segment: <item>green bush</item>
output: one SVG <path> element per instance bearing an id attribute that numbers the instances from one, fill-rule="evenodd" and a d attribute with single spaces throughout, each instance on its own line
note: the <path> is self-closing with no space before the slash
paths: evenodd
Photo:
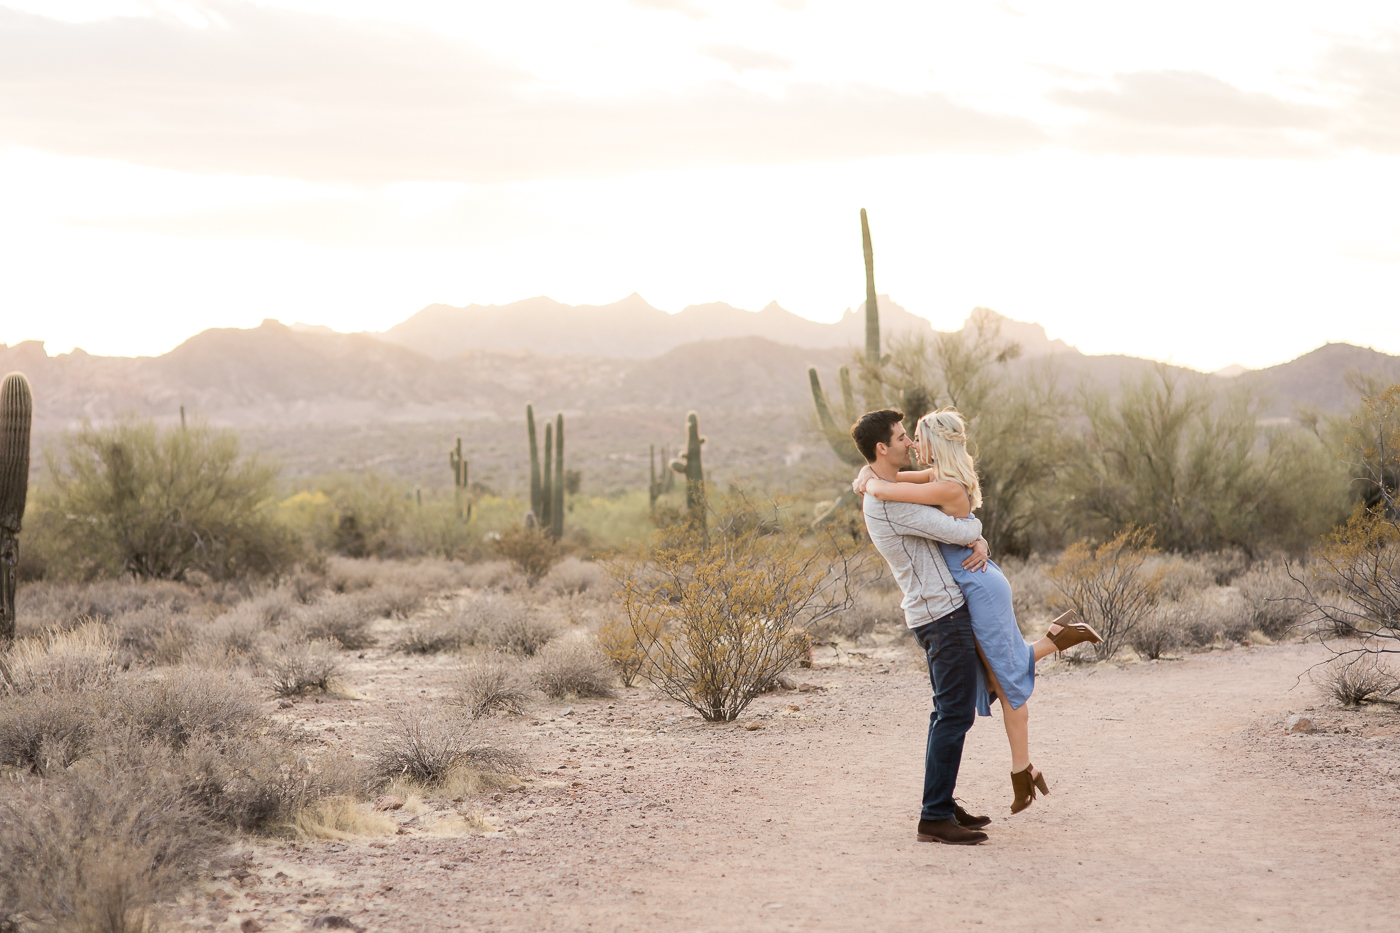
<path id="1" fill-rule="evenodd" d="M 218 580 L 288 570 L 300 555 L 297 541 L 275 517 L 273 506 L 276 469 L 253 456 L 242 456 L 236 435 L 200 425 L 161 431 L 150 421 L 126 420 L 109 427 L 88 427 L 64 436 L 61 452 L 48 458 L 48 484 L 39 490 L 35 534 L 47 576 L 67 578 L 90 578 L 128 573 L 140 579 L 183 580 L 196 570 Z"/>

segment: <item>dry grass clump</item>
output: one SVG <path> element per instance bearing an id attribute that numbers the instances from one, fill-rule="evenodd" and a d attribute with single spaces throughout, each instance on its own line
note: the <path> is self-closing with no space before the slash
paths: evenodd
<path id="1" fill-rule="evenodd" d="M 528 588 L 528 581 L 508 560 L 493 560 L 468 565 L 462 569 L 462 584 L 476 591 L 493 590 L 501 592 L 519 592 Z"/>
<path id="2" fill-rule="evenodd" d="M 1058 595 L 1058 591 L 1046 572 L 1049 563 L 1038 555 L 1025 559 L 1010 557 L 996 559 L 1012 588 L 1014 613 L 1021 630 L 1027 634 L 1054 615 L 1052 604 Z"/>
<path id="3" fill-rule="evenodd" d="M 369 647 L 376 642 L 369 630 L 370 623 L 376 618 L 375 606 L 353 595 L 333 595 L 298 611 L 292 626 L 301 638 L 309 641 L 332 640 L 344 648 L 357 650 Z"/>
<path id="4" fill-rule="evenodd" d="M 1143 563 L 1143 573 L 1158 575 L 1158 591 L 1162 599 L 1177 602 L 1185 600 L 1195 593 L 1216 586 L 1216 570 L 1199 559 L 1188 559 L 1173 555 L 1154 554 Z"/>
<path id="5" fill-rule="evenodd" d="M 851 608 L 835 614 L 822 621 L 811 633 L 819 642 L 839 638 L 853 642 L 872 633 L 880 628 L 903 627 L 905 623 L 904 614 L 898 592 L 878 591 L 867 589 L 857 595 Z"/>
<path id="6" fill-rule="evenodd" d="M 532 666 L 532 683 L 549 698 L 558 699 L 569 697 L 615 697 L 615 676 L 608 658 L 595 641 L 578 638 L 556 640 L 545 646 L 538 654 Z"/>
<path id="7" fill-rule="evenodd" d="M 1128 639 L 1129 646 L 1141 657 L 1148 660 L 1156 660 L 1161 658 L 1178 644 L 1180 636 L 1178 629 L 1168 618 L 1164 618 L 1159 612 L 1137 626 Z"/>
<path id="8" fill-rule="evenodd" d="M 340 662 L 336 653 L 337 645 L 329 640 L 307 642 L 287 641 L 277 646 L 268 656 L 265 663 L 268 685 L 274 696 L 291 697 L 311 692 L 328 692 L 340 670 Z"/>
<path id="9" fill-rule="evenodd" d="M 195 666 L 214 669 L 234 666 L 261 667 L 264 661 L 265 649 L 265 627 L 256 613 L 243 611 L 240 607 L 217 618 L 195 631 L 183 660 Z"/>
<path id="10" fill-rule="evenodd" d="M 438 719 L 425 719 L 414 713 L 403 713 L 387 731 L 374 757 L 374 774 L 385 780 L 404 778 L 430 787 L 438 785 L 460 769 L 497 773 L 511 773 L 526 770 L 526 761 L 516 753 L 472 742 L 465 723 Z"/>
<path id="11" fill-rule="evenodd" d="M 458 562 L 426 559 L 409 563 L 372 559 L 359 559 L 332 557 L 327 561 L 326 585 L 336 593 L 350 593 L 391 586 L 413 591 L 423 596 L 438 594 L 467 584 L 466 568 Z"/>
<path id="12" fill-rule="evenodd" d="M 1178 603 L 1163 605 L 1158 611 L 1173 622 L 1180 644 L 1191 647 L 1205 646 L 1222 640 L 1239 642 L 1249 638 L 1254 627 L 1253 616 L 1243 597 L 1232 588 L 1213 587 L 1195 593 Z"/>
<path id="13" fill-rule="evenodd" d="M 0 900 L 0 928 L 69 931 L 147 931 L 154 925 L 153 905 L 171 898 L 195 878 L 221 838 L 182 790 L 176 777 L 146 768 L 119 752 L 103 756 L 90 774 L 10 786 L 0 798 Z"/>
<path id="14" fill-rule="evenodd" d="M 462 633 L 464 644 L 505 650 L 529 656 L 533 655 L 558 633 L 558 625 L 516 596 L 488 592 L 472 595 L 453 603 L 446 611 L 444 625 Z"/>
<path id="15" fill-rule="evenodd" d="M 35 693 L 0 700 L 0 764 L 41 775 L 65 769 L 94 750 L 100 731 L 90 697 L 69 693 Z"/>
<path id="16" fill-rule="evenodd" d="M 607 573 L 595 563 L 583 561 L 572 556 L 557 563 L 540 582 L 538 587 L 545 595 L 555 597 L 579 597 L 586 596 L 595 601 L 607 600 L 615 590 L 615 585 Z"/>
<path id="17" fill-rule="evenodd" d="M 116 646 L 110 632 L 100 624 L 88 623 L 72 630 L 51 632 L 43 636 L 18 640 L 0 655 L 0 691 L 13 694 L 82 692 L 103 687 L 111 683 L 117 672 Z"/>
<path id="18" fill-rule="evenodd" d="M 258 700 L 249 681 L 235 677 L 210 678 L 207 672 L 188 668 L 177 668 L 160 679 L 154 678 L 127 686 L 116 700 L 120 717 L 142 737 L 157 740 L 174 749 L 182 749 L 197 735 L 219 738 L 240 734 L 259 714 Z"/>
<path id="19" fill-rule="evenodd" d="M 70 628 L 93 620 L 102 621 L 155 606 L 163 606 L 174 612 L 190 612 L 206 601 L 197 589 L 186 585 L 167 581 L 136 582 L 108 580 L 89 583 L 65 583 L 39 582 L 26 584 L 17 592 L 16 609 L 17 619 L 27 633 Z"/>
<path id="20" fill-rule="evenodd" d="M 116 635 L 116 646 L 120 665 L 125 669 L 139 664 L 161 666 L 178 663 L 193 642 L 197 622 L 188 614 L 176 611 L 167 605 L 156 604 L 115 617 L 109 622 Z"/>
<path id="21" fill-rule="evenodd" d="M 361 836 L 392 835 L 397 832 L 397 824 L 386 814 L 376 812 L 350 796 L 336 795 L 324 797 L 315 801 L 298 812 L 291 826 L 300 835 L 307 838 L 338 840 L 346 840 Z"/>
<path id="22" fill-rule="evenodd" d="M 1323 695 L 1336 701 L 1345 707 L 1353 707 L 1383 699 L 1400 691 L 1400 676 L 1384 661 L 1371 654 L 1357 654 L 1350 656 L 1340 656 L 1312 674 L 1312 681 Z"/>
<path id="23" fill-rule="evenodd" d="M 469 643 L 466 631 L 449 616 L 440 614 L 418 620 L 406 627 L 392 645 L 395 650 L 410 654 L 434 654 L 446 651 L 457 651 Z"/>
<path id="24" fill-rule="evenodd" d="M 463 668 L 457 682 L 453 702 L 464 709 L 474 718 L 503 713 L 519 715 L 523 713 L 530 698 L 530 685 L 516 667 L 496 657 L 477 661 Z"/>

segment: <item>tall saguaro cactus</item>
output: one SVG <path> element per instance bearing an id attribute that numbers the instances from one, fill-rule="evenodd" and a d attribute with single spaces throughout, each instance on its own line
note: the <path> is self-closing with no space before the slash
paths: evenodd
<path id="1" fill-rule="evenodd" d="M 687 451 L 680 457 L 670 462 L 671 470 L 686 475 L 686 505 L 692 521 L 697 522 L 703 527 L 706 520 L 706 498 L 705 479 L 700 446 L 705 442 L 705 438 L 700 435 L 698 425 L 698 415 L 694 410 L 687 414 Z"/>
<path id="2" fill-rule="evenodd" d="M 526 409 L 530 464 L 530 491 L 531 513 L 537 522 L 541 520 L 542 506 L 542 481 L 539 456 L 539 452 L 533 406 L 527 403 Z"/>
<path id="3" fill-rule="evenodd" d="M 25 376 L 17 372 L 6 376 L 0 386 L 0 644 L 8 644 L 15 635 L 15 601 L 17 586 L 18 540 L 26 504 L 30 457 L 30 438 L 33 408 L 32 391 Z"/>
<path id="4" fill-rule="evenodd" d="M 555 428 L 555 460 L 553 492 L 553 500 L 550 510 L 550 525 L 553 536 L 557 541 L 563 537 L 564 511 L 564 499 L 566 479 L 564 464 L 564 417 L 562 412 L 557 414 Z"/>
<path id="5" fill-rule="evenodd" d="M 866 209 L 860 211 L 866 285 L 865 318 L 866 343 L 861 375 L 862 389 L 868 411 L 878 409 L 885 405 L 878 371 L 885 361 L 881 354 L 879 315 L 874 278 L 873 248 Z M 843 366 L 840 371 L 844 424 L 838 424 L 832 414 L 832 407 L 822 387 L 816 368 L 810 367 L 808 373 L 815 408 L 822 431 L 833 451 L 843 461 L 853 466 L 860 466 L 865 462 L 849 435 L 849 426 L 859 417 L 849 369 Z"/>
<path id="6" fill-rule="evenodd" d="M 449 463 L 453 471 L 454 479 L 454 492 L 459 519 L 464 521 L 470 518 L 471 506 L 469 495 L 469 463 L 462 453 L 462 438 L 457 436 L 455 447 L 449 451 Z"/>

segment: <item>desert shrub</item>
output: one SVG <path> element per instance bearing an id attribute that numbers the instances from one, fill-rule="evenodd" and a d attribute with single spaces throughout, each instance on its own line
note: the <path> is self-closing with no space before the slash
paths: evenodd
<path id="1" fill-rule="evenodd" d="M 1217 585 L 1214 569 L 1201 560 L 1192 557 L 1184 558 L 1180 556 L 1154 554 L 1143 564 L 1143 573 L 1158 576 L 1158 594 L 1161 599 L 1177 602 L 1188 600 L 1192 595 Z"/>
<path id="2" fill-rule="evenodd" d="M 608 658 L 592 639 L 569 638 L 556 640 L 545 646 L 538 654 L 532 666 L 532 680 L 535 686 L 548 697 L 556 699 L 572 696 L 584 698 L 614 696 L 615 677 Z"/>
<path id="3" fill-rule="evenodd" d="M 98 689 L 110 684 L 117 671 L 115 644 L 108 629 L 98 623 L 88 623 L 72 630 L 52 632 L 41 637 L 18 640 L 0 655 L 0 690 L 15 694 L 44 693 L 72 693 Z"/>
<path id="4" fill-rule="evenodd" d="M 562 557 L 561 549 L 549 531 L 542 528 L 519 525 L 502 530 L 494 544 L 497 553 L 511 563 L 533 588 Z"/>
<path id="5" fill-rule="evenodd" d="M 197 734 L 217 739 L 243 732 L 259 715 L 258 701 L 250 683 L 237 677 L 210 678 L 205 671 L 184 668 L 173 670 L 163 677 L 150 679 L 125 687 L 116 703 L 120 719 L 144 739 L 157 740 L 177 750 L 184 748 Z"/>
<path id="6" fill-rule="evenodd" d="M 283 641 L 270 652 L 265 662 L 268 687 L 276 697 L 291 697 L 311 692 L 328 692 L 340 671 L 340 663 L 336 653 L 337 643 L 327 640 L 310 642 L 294 641 Z"/>
<path id="7" fill-rule="evenodd" d="M 358 600 L 366 613 L 372 618 L 406 618 L 422 606 L 426 597 L 422 591 L 397 585 L 385 585 L 357 595 Z"/>
<path id="8" fill-rule="evenodd" d="M 640 630 L 625 618 L 614 617 L 607 620 L 599 627 L 596 636 L 601 650 L 613 665 L 623 685 L 630 688 L 634 685 L 646 661 L 646 647 L 659 637 L 659 629 Z"/>
<path id="9" fill-rule="evenodd" d="M 173 611 L 168 606 L 155 605 L 115 617 L 110 624 L 115 633 L 116 650 L 119 664 L 124 668 L 142 664 L 167 665 L 178 663 L 192 643 L 195 630 L 195 622 L 189 615 Z"/>
<path id="10" fill-rule="evenodd" d="M 466 632 L 447 615 L 439 613 L 416 621 L 405 628 L 396 639 L 392 646 L 395 650 L 410 654 L 435 654 L 441 652 L 458 650 L 468 643 Z"/>
<path id="11" fill-rule="evenodd" d="M 1347 656 L 1339 656 L 1312 674 L 1312 680 L 1322 694 L 1346 707 L 1353 707 L 1387 697 L 1400 691 L 1400 678 L 1390 666 L 1372 654 L 1358 653 Z"/>
<path id="12" fill-rule="evenodd" d="M 195 631 L 183 660 L 198 667 L 213 668 L 242 665 L 254 668 L 261 666 L 264 653 L 264 627 L 256 613 L 240 611 L 240 607 L 233 611 L 220 616 Z"/>
<path id="13" fill-rule="evenodd" d="M 828 617 L 818 627 L 808 628 L 813 637 L 819 640 L 838 638 L 853 641 L 870 634 L 880 627 L 903 627 L 906 621 L 898 594 L 865 590 L 856 595 L 850 608 Z"/>
<path id="14" fill-rule="evenodd" d="M 429 786 L 439 785 L 458 769 L 503 773 L 521 772 L 526 768 L 524 759 L 516 753 L 472 742 L 467 724 L 441 719 L 425 719 L 413 713 L 404 713 L 385 731 L 374 757 L 374 773 L 383 780 L 404 778 Z"/>
<path id="15" fill-rule="evenodd" d="M 504 592 L 514 592 L 528 587 L 528 581 L 508 560 L 494 560 L 468 565 L 464 568 L 462 584 L 475 590 L 498 590 Z"/>
<path id="16" fill-rule="evenodd" d="M 89 754 L 97 746 L 102 730 L 90 698 L 70 693 L 34 693 L 0 700 L 0 765 L 14 767 L 43 775 L 65 768 Z"/>
<path id="17" fill-rule="evenodd" d="M 28 584 L 18 590 L 16 611 L 18 623 L 25 628 L 23 634 L 35 634 L 74 627 L 92 621 L 106 621 L 119 616 L 159 606 L 178 613 L 194 611 L 206 600 L 195 588 L 167 581 L 129 581 L 103 580 L 89 583 L 41 582 Z"/>
<path id="18" fill-rule="evenodd" d="M 597 564 L 571 557 L 564 559 L 554 566 L 540 582 L 540 589 L 547 595 L 559 597 L 581 597 L 586 595 L 593 599 L 606 599 L 613 591 L 613 582 L 604 569 Z"/>
<path id="19" fill-rule="evenodd" d="M 298 608 L 311 602 L 294 588 L 289 586 L 270 590 L 241 602 L 232 610 L 249 615 L 262 628 L 275 628 L 295 618 Z"/>
<path id="20" fill-rule="evenodd" d="M 487 593 L 474 596 L 458 604 L 458 610 L 472 644 L 502 649 L 530 656 L 535 654 L 557 635 L 558 627 L 556 623 L 519 599 L 511 596 Z"/>
<path id="21" fill-rule="evenodd" d="M 1155 614 L 1135 627 L 1127 642 L 1139 656 L 1148 660 L 1156 660 L 1162 657 L 1177 644 L 1180 630 L 1167 619 Z"/>
<path id="22" fill-rule="evenodd" d="M 131 762 L 131 756 L 119 753 L 103 756 L 91 773 L 13 786 L 0 799 L 0 884 L 0 925 L 6 928 L 70 931 L 146 931 L 152 927 L 154 905 L 172 898 L 185 885 L 193 881 L 221 838 L 169 774 Z"/>
<path id="23" fill-rule="evenodd" d="M 646 656 L 642 674 L 668 696 L 687 705 L 711 721 L 732 721 L 786 669 L 808 655 L 811 640 L 806 630 L 853 604 L 856 563 L 864 557 L 850 540 L 831 535 L 804 535 L 783 528 L 775 515 L 762 513 L 736 492 L 713 519 L 710 532 L 681 525 L 665 530 L 649 555 L 615 563 L 611 568 L 620 586 L 622 611 L 640 640 Z"/>
<path id="24" fill-rule="evenodd" d="M 1058 561 L 1047 573 L 1059 592 L 1061 605 L 1076 610 L 1083 619 L 1095 627 L 1103 638 L 1102 643 L 1092 646 L 1097 657 L 1104 659 L 1112 657 L 1148 613 L 1157 605 L 1161 571 L 1147 572 L 1144 565 L 1155 551 L 1150 533 L 1139 528 L 1119 533 L 1112 541 L 1095 548 L 1086 542 L 1079 542 L 1067 548 Z"/>
<path id="25" fill-rule="evenodd" d="M 1382 510 L 1369 511 L 1362 505 L 1341 529 L 1325 537 L 1316 552 L 1312 567 L 1314 582 L 1298 579 L 1305 589 L 1304 605 L 1310 618 L 1324 630 L 1339 636 L 1361 638 L 1368 648 L 1379 651 L 1400 651 L 1400 518 L 1391 517 Z"/>
<path id="26" fill-rule="evenodd" d="M 1304 587 L 1291 577 L 1287 568 L 1274 566 L 1260 566 L 1238 577 L 1233 583 L 1250 610 L 1250 626 L 1272 639 L 1279 639 L 1300 623 L 1307 614 L 1303 598 L 1306 594 Z"/>
<path id="27" fill-rule="evenodd" d="M 1204 590 L 1192 592 L 1180 601 L 1165 601 L 1155 607 L 1149 618 L 1153 623 L 1166 626 L 1173 634 L 1174 642 L 1172 646 L 1199 647 L 1211 644 L 1219 640 L 1241 641 L 1247 638 L 1254 628 L 1253 616 L 1243 597 L 1229 588 L 1211 587 Z"/>
<path id="28" fill-rule="evenodd" d="M 484 658 L 476 661 L 462 669 L 456 681 L 452 702 L 463 708 L 475 719 L 499 713 L 523 714 L 530 698 L 530 684 L 517 667 L 499 658 Z"/>
<path id="29" fill-rule="evenodd" d="M 277 468 L 240 454 L 236 435 L 200 424 L 162 431 L 149 421 L 123 420 L 109 427 L 87 427 L 64 437 L 61 454 L 47 461 L 52 486 L 40 490 L 38 509 L 54 517 L 52 549 L 64 559 L 49 561 L 50 572 L 57 566 L 78 577 L 131 575 L 144 579 L 181 580 L 196 569 L 216 579 L 289 570 L 298 558 L 297 540 L 276 519 L 272 507 Z"/>
<path id="30" fill-rule="evenodd" d="M 377 605 L 366 601 L 358 594 L 348 595 L 333 595 L 299 610 L 292 625 L 295 632 L 305 640 L 332 640 L 345 649 L 358 650 L 372 646 L 376 640 L 369 630 L 371 622 L 377 617 Z"/>
<path id="31" fill-rule="evenodd" d="M 1014 614 L 1021 629 L 1026 635 L 1052 615 L 1052 605 L 1058 592 L 1046 572 L 1048 565 L 1042 557 L 1034 556 L 1025 559 L 1010 557 L 996 559 L 1011 586 Z"/>

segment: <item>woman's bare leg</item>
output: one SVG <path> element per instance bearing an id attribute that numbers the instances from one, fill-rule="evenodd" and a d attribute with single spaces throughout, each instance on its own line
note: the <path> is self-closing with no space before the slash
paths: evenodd
<path id="1" fill-rule="evenodd" d="M 1060 630 L 1062 626 L 1052 625 L 1049 632 L 1039 640 L 1033 644 L 1033 650 L 1036 663 L 1037 662 L 1058 650 L 1051 640 L 1050 635 Z"/>
<path id="2" fill-rule="evenodd" d="M 986 672 L 989 687 L 997 694 L 1001 707 L 1004 725 L 1010 746 L 1012 762 L 1011 773 L 1023 771 L 1030 766 L 1028 727 L 1029 710 L 1027 702 L 1018 709 L 1013 709 L 1001 689 L 998 682 L 979 645 L 977 650 Z"/>

